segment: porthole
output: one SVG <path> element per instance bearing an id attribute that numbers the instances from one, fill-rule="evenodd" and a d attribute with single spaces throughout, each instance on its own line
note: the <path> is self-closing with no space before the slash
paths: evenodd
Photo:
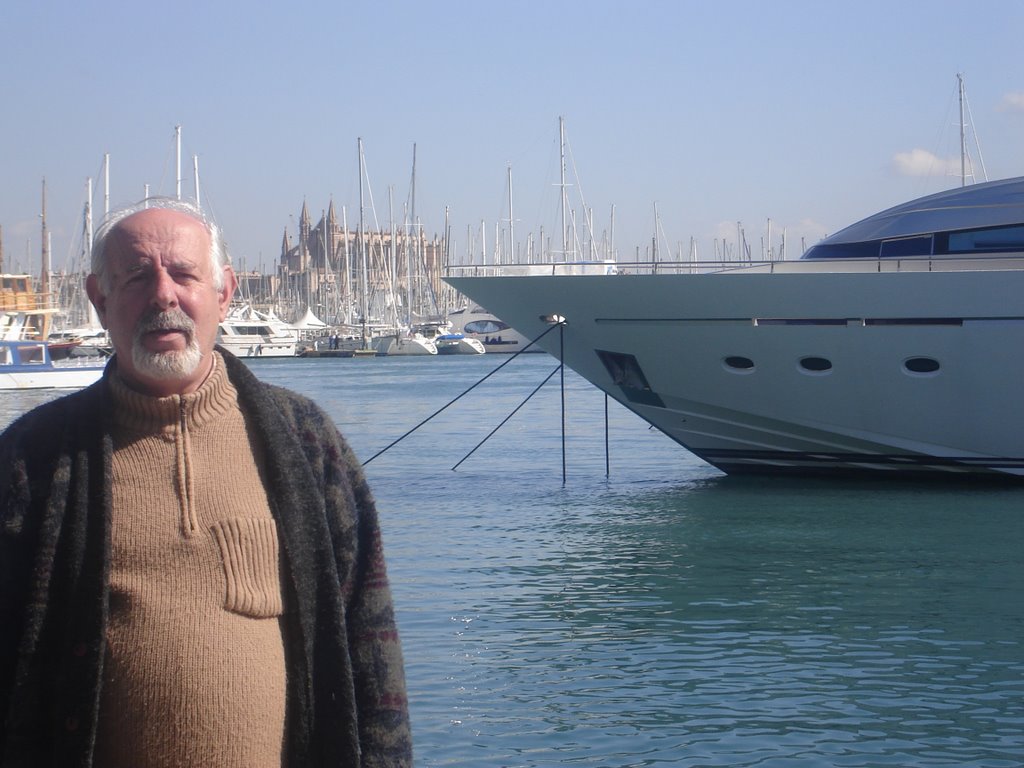
<path id="1" fill-rule="evenodd" d="M 725 366 L 730 372 L 739 373 L 749 373 L 753 372 L 755 365 L 752 359 L 742 356 L 729 356 L 724 358 L 723 362 Z"/>
<path id="2" fill-rule="evenodd" d="M 904 368 L 907 372 L 920 375 L 937 373 L 941 367 L 938 361 L 929 357 L 912 357 L 904 361 Z"/>
<path id="3" fill-rule="evenodd" d="M 820 374 L 829 372 L 832 368 L 832 362 L 825 358 L 814 356 L 809 356 L 801 359 L 799 364 L 802 369 L 807 372 Z"/>

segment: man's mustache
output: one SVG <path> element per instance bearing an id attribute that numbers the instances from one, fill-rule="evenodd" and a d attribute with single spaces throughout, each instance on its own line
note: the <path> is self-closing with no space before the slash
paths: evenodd
<path id="1" fill-rule="evenodd" d="M 152 311 L 142 317 L 136 329 L 136 337 L 153 331 L 168 330 L 178 330 L 186 333 L 191 336 L 195 328 L 194 322 L 182 311 L 178 309 L 171 309 L 163 311 Z"/>

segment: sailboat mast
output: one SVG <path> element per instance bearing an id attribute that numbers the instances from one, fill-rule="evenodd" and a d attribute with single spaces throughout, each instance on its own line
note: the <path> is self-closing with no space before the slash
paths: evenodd
<path id="1" fill-rule="evenodd" d="M 388 269 L 388 300 L 394 308 L 394 317 L 398 318 L 397 298 L 399 294 L 397 282 L 398 278 L 398 259 L 394 210 L 394 186 L 388 185 L 389 226 L 390 230 L 390 242 L 388 248 L 388 257 L 387 261 Z M 406 315 L 412 311 L 406 305 Z M 405 301 L 408 305 L 408 295 Z M 381 244 L 383 249 L 383 236 Z"/>
<path id="2" fill-rule="evenodd" d="M 509 224 L 510 246 L 508 263 L 515 263 L 515 244 L 514 229 L 513 206 L 513 201 L 512 194 L 513 190 L 512 181 L 512 167 L 510 162 L 508 168 L 508 204 Z"/>
<path id="3" fill-rule="evenodd" d="M 415 222 L 416 218 L 415 210 L 416 211 L 415 203 L 416 197 L 416 162 L 417 146 L 414 142 L 413 149 L 411 185 L 410 204 L 410 220 Z"/>
<path id="4" fill-rule="evenodd" d="M 450 229 L 449 216 L 449 206 L 445 205 L 442 267 L 445 271 L 449 265 Z M 446 286 L 444 296 L 444 306 L 442 312 L 442 317 L 446 319 L 448 314 L 449 299 L 451 292 L 451 288 Z M 3 250 L 0 250 L 1 255 Z"/>
<path id="5" fill-rule="evenodd" d="M 93 188 L 93 179 L 88 176 L 86 186 L 86 205 L 85 209 L 82 253 L 83 271 L 87 273 L 91 272 L 91 256 L 94 239 Z M 80 294 L 80 301 L 84 303 L 77 308 L 82 312 L 81 322 L 91 327 L 96 328 L 100 327 L 100 322 L 94 306 L 85 296 Z"/>
<path id="6" fill-rule="evenodd" d="M 46 218 L 46 182 L 44 177 L 42 183 L 41 228 L 41 237 L 42 241 L 41 252 L 42 261 L 41 266 L 40 292 L 43 305 L 48 308 L 51 302 L 50 295 L 50 241 Z M 49 314 L 44 313 L 41 317 L 39 334 L 41 339 L 46 339 L 49 332 Z"/>
<path id="7" fill-rule="evenodd" d="M 176 199 L 181 200 L 181 184 L 182 180 L 181 175 L 181 126 L 176 124 L 175 129 L 176 153 Z"/>
<path id="8" fill-rule="evenodd" d="M 568 261 L 567 227 L 568 226 L 566 209 L 567 203 L 566 176 L 565 147 L 564 118 L 560 116 L 559 119 L 560 153 L 560 176 L 561 198 L 561 218 L 562 240 L 562 259 Z"/>
<path id="9" fill-rule="evenodd" d="M 342 211 L 344 246 L 344 272 L 342 292 L 344 303 L 344 311 L 343 318 L 346 325 L 351 324 L 351 314 L 352 304 L 351 300 L 352 286 L 352 267 L 350 249 L 350 233 L 348 228 L 347 215 L 347 206 L 343 206 Z"/>
<path id="10" fill-rule="evenodd" d="M 194 183 L 195 201 L 196 207 L 201 209 L 200 184 L 199 177 L 198 156 L 193 154 L 193 171 Z"/>
<path id="11" fill-rule="evenodd" d="M 960 145 L 961 167 L 961 186 L 966 186 L 966 136 L 965 123 L 964 100 L 964 87 L 962 74 L 957 73 L 960 120 Z"/>
<path id="12" fill-rule="evenodd" d="M 104 217 L 108 216 L 110 209 L 110 182 L 109 163 L 110 157 L 109 153 L 105 153 L 103 165 L 104 191 Z"/>
<path id="13" fill-rule="evenodd" d="M 658 251 L 660 231 L 660 216 L 657 203 L 655 200 L 654 205 L 655 229 L 654 233 L 652 249 L 652 261 L 656 264 L 658 260 Z"/>
<path id="14" fill-rule="evenodd" d="M 368 270 L 366 248 L 364 238 L 364 226 L 363 163 L 363 151 L 362 138 L 357 138 L 358 152 L 359 194 L 359 217 L 357 238 L 359 244 L 361 264 L 361 274 L 360 287 L 361 291 L 360 304 L 362 319 L 362 327 L 363 349 L 369 349 L 369 341 L 367 329 L 368 309 Z"/>
<path id="15" fill-rule="evenodd" d="M 86 184 L 86 202 L 84 240 L 83 249 L 86 259 L 85 268 L 90 269 L 88 261 L 91 253 L 93 242 L 93 214 L 92 210 L 93 204 L 93 179 L 89 177 Z"/>
<path id="16" fill-rule="evenodd" d="M 42 181 L 41 220 L 41 279 L 40 281 L 41 291 L 45 296 L 49 291 L 49 277 L 50 257 L 48 245 L 49 241 L 49 237 L 46 219 L 46 182 L 44 177 Z"/>
<path id="17" fill-rule="evenodd" d="M 615 259 L 617 255 L 615 249 L 615 205 L 611 205 L 610 218 L 609 243 L 609 251 L 604 258 Z"/>
<path id="18" fill-rule="evenodd" d="M 407 213 L 405 251 L 406 263 L 407 323 L 411 327 L 413 318 L 414 298 L 414 270 L 417 266 L 415 249 L 418 236 L 415 227 L 416 221 L 415 214 L 417 146 L 414 142 L 413 149 L 410 198 L 410 207 Z M 410 235 L 414 238 L 411 245 L 409 240 Z"/>

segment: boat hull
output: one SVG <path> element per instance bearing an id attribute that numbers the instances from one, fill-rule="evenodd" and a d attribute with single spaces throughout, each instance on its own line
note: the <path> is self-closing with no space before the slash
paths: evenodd
<path id="1" fill-rule="evenodd" d="M 538 343 L 570 367 L 692 452 L 727 473 L 972 473 L 1024 477 L 1024 400 L 1018 391 L 1024 368 L 1024 270 L 831 272 L 809 268 L 807 273 L 779 274 L 751 271 L 669 275 L 450 277 L 453 287 L 492 310 L 531 339 L 552 328 Z"/>
<path id="2" fill-rule="evenodd" d="M 439 355 L 469 355 L 486 354 L 486 349 L 482 342 L 476 339 L 464 336 L 463 334 L 450 334 L 438 336 L 434 341 Z"/>
<path id="3" fill-rule="evenodd" d="M 438 355 L 438 349 L 432 341 L 422 338 L 397 335 L 374 338 L 373 347 L 378 354 L 389 356 L 411 356 Z"/>
<path id="4" fill-rule="evenodd" d="M 461 334 L 467 338 L 477 341 L 487 354 L 515 354 L 521 352 L 544 352 L 539 348 L 531 345 L 529 340 L 506 323 L 479 306 L 472 309 L 462 309 L 451 312 L 448 316 L 452 332 Z"/>
<path id="5" fill-rule="evenodd" d="M 50 346 L 48 342 L 31 340 L 6 340 L 0 340 L 0 390 L 61 389 L 76 389 L 88 386 L 101 378 L 106 365 L 84 364 L 73 361 L 65 361 L 55 364 L 50 356 Z"/>
<path id="6" fill-rule="evenodd" d="M 253 359 L 260 358 L 294 357 L 297 353 L 297 342 L 293 339 L 281 341 L 264 339 L 259 337 L 251 338 L 240 336 L 221 335 L 218 340 L 219 344 L 237 357 Z"/>
<path id="7" fill-rule="evenodd" d="M 298 349 L 299 333 L 297 329 L 281 321 L 274 312 L 261 312 L 246 304 L 233 305 L 227 317 L 219 324 L 217 342 L 237 357 L 250 359 L 288 357 L 296 356 Z"/>
<path id="8" fill-rule="evenodd" d="M 79 389 L 90 385 L 100 379 L 104 370 L 104 366 L 54 366 L 50 365 L 34 370 L 0 370 L 0 391 L 40 389 Z"/>

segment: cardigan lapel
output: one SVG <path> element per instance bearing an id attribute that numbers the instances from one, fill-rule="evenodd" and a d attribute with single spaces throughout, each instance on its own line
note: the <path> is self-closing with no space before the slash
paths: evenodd
<path id="1" fill-rule="evenodd" d="M 294 710 L 288 713 L 298 728 L 289 728 L 289 754 L 291 758 L 304 757 L 303 765 L 345 764 L 358 757 L 358 738 L 344 616 L 344 604 L 325 511 L 321 476 L 318 481 L 302 438 L 316 439 L 313 434 L 307 435 L 282 410 L 282 404 L 273 398 L 269 387 L 256 379 L 244 364 L 222 351 L 230 379 L 236 388 L 243 408 L 265 448 L 267 474 L 266 482 L 269 505 L 279 525 L 287 572 L 291 579 L 289 596 L 294 602 L 298 637 L 289 662 L 290 694 L 296 697 Z"/>

